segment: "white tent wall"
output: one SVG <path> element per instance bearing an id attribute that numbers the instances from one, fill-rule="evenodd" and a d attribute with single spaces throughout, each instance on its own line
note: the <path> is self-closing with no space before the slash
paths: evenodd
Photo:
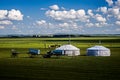
<path id="1" fill-rule="evenodd" d="M 110 51 L 106 50 L 100 50 L 102 51 L 98 51 L 98 56 L 110 56 L 110 53 L 109 55 Z"/>
<path id="2" fill-rule="evenodd" d="M 69 56 L 73 56 L 73 51 L 67 50 L 65 51 L 65 55 Z"/>
<path id="3" fill-rule="evenodd" d="M 107 48 L 103 46 L 93 46 L 95 47 L 88 48 L 87 51 L 87 56 L 110 56 L 110 49 Z"/>
<path id="4" fill-rule="evenodd" d="M 65 55 L 70 56 L 76 56 L 80 55 L 79 49 L 78 51 L 76 50 L 65 50 L 64 53 Z"/>
<path id="5" fill-rule="evenodd" d="M 75 50 L 76 55 L 80 55 L 80 50 L 76 51 Z"/>
<path id="6" fill-rule="evenodd" d="M 62 50 L 62 54 L 64 55 L 71 56 L 76 56 L 80 55 L 80 49 L 70 44 L 66 45 L 64 45 L 60 47 L 55 49 L 56 50 Z"/>

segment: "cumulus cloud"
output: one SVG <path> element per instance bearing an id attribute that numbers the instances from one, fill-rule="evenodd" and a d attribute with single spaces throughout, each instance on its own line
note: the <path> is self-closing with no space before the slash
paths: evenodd
<path id="1" fill-rule="evenodd" d="M 120 20 L 120 8 L 114 7 L 110 8 L 108 8 L 107 16 L 108 20 L 109 18 L 113 18 L 117 20 Z"/>
<path id="2" fill-rule="evenodd" d="M 106 22 L 101 22 L 91 23 L 93 22 L 89 23 L 91 22 L 85 24 L 86 27 L 102 27 L 108 25 Z"/>
<path id="3" fill-rule="evenodd" d="M 51 9 L 54 10 L 59 10 L 59 9 L 58 5 L 53 5 L 48 7 Z"/>
<path id="4" fill-rule="evenodd" d="M 120 21 L 116 21 L 115 24 L 120 26 Z"/>
<path id="5" fill-rule="evenodd" d="M 102 12 L 104 17 L 107 17 L 105 18 L 109 21 L 106 22 L 108 22 L 112 20 L 110 19 L 115 20 L 114 22 L 116 22 L 118 20 L 120 20 L 120 0 L 107 0 L 105 1 L 109 2 L 110 5 L 110 1 L 112 6 L 110 7 L 101 7 L 97 9 L 98 12 Z M 114 2 L 114 6 L 113 4 Z"/>
<path id="6" fill-rule="evenodd" d="M 106 18 L 103 18 L 102 15 L 98 14 L 97 15 L 96 13 L 95 18 L 98 22 L 106 22 Z"/>
<path id="7" fill-rule="evenodd" d="M 120 28 L 117 28 L 116 31 L 120 31 Z"/>
<path id="8" fill-rule="evenodd" d="M 69 24 L 67 23 L 63 23 L 58 25 L 61 27 L 69 27 Z"/>
<path id="9" fill-rule="evenodd" d="M 4 29 L 5 27 L 4 26 L 0 26 L 0 29 Z"/>
<path id="10" fill-rule="evenodd" d="M 120 7 L 120 0 L 118 0 L 115 2 L 116 6 Z"/>
<path id="11" fill-rule="evenodd" d="M 41 21 L 37 21 L 35 22 L 39 25 L 46 25 L 47 24 L 45 20 L 39 20 Z"/>
<path id="12" fill-rule="evenodd" d="M 62 22 L 64 23 L 60 23 L 59 22 L 58 27 L 64 28 L 65 30 L 65 28 L 70 29 L 77 29 L 78 27 L 77 23 L 75 22 Z"/>
<path id="13" fill-rule="evenodd" d="M 89 9 L 87 13 L 89 14 L 87 15 L 93 16 L 94 15 L 91 9 Z"/>
<path id="14" fill-rule="evenodd" d="M 86 26 L 89 27 L 93 27 L 95 25 L 92 23 L 87 23 Z"/>
<path id="15" fill-rule="evenodd" d="M 13 27 L 12 25 L 12 30 L 17 30 L 18 28 L 14 25 Z"/>
<path id="16" fill-rule="evenodd" d="M 10 11 L 8 11 L 8 18 L 12 20 L 23 20 L 23 14 L 18 10 L 13 9 Z"/>
<path id="17" fill-rule="evenodd" d="M 113 5 L 113 1 L 111 0 L 106 0 L 106 1 L 110 7 L 111 6 Z"/>
<path id="18" fill-rule="evenodd" d="M 96 27 L 100 27 L 100 23 L 96 23 L 94 24 Z"/>
<path id="19" fill-rule="evenodd" d="M 85 16 L 86 14 L 84 9 L 81 9 L 77 11 L 79 17 L 80 16 Z"/>
<path id="20" fill-rule="evenodd" d="M 65 21 L 68 20 L 66 21 L 71 20 L 78 20 L 82 22 L 84 22 L 88 21 L 88 16 L 86 16 L 85 10 L 82 9 L 78 10 L 70 9 L 72 10 L 70 10 L 66 11 L 68 10 L 60 11 L 50 10 L 46 11 L 46 14 L 47 16 L 52 18 L 56 20 L 63 20 Z"/>
<path id="21" fill-rule="evenodd" d="M 77 23 L 73 22 L 72 21 L 71 26 L 74 26 L 72 27 L 77 28 L 78 27 Z"/>
<path id="22" fill-rule="evenodd" d="M 107 7 L 100 7 L 99 9 L 98 7 L 98 11 L 99 11 L 105 14 L 108 12 Z"/>
<path id="23" fill-rule="evenodd" d="M 6 19 L 13 20 L 23 20 L 23 14 L 18 10 L 13 9 L 9 11 L 7 10 L 0 10 L 0 20 Z"/>
<path id="24" fill-rule="evenodd" d="M 100 16 L 96 17 L 96 20 L 100 22 L 105 22 L 106 20 L 106 19 Z"/>
<path id="25" fill-rule="evenodd" d="M 8 13 L 8 11 L 6 10 L 0 10 L 0 19 L 5 19 Z"/>
<path id="26" fill-rule="evenodd" d="M 120 19 L 120 13 L 116 16 L 119 21 Z"/>
<path id="27" fill-rule="evenodd" d="M 120 9 L 118 8 L 116 8 L 112 7 L 114 8 L 109 8 L 108 11 L 109 14 L 114 15 L 118 15 L 120 11 L 119 12 Z"/>
<path id="28" fill-rule="evenodd" d="M 5 25 L 9 25 L 14 24 L 12 22 L 8 20 L 3 20 L 5 21 L 0 21 L 0 24 Z"/>
<path id="29" fill-rule="evenodd" d="M 95 23 L 94 26 L 97 27 L 102 27 L 107 25 L 108 24 L 104 22 L 102 23 Z"/>
<path id="30" fill-rule="evenodd" d="M 56 23 L 54 24 L 58 23 L 58 25 L 56 25 L 65 29 L 66 28 L 68 29 L 69 28 L 73 29 L 72 28 L 76 29 L 74 28 L 78 29 L 80 27 L 78 26 L 87 27 L 106 27 L 116 25 L 117 28 L 120 24 L 120 9 L 119 5 L 120 7 L 119 3 L 120 5 L 120 0 L 106 0 L 106 2 L 107 2 L 109 6 L 105 6 L 97 7 L 99 8 L 95 10 L 91 9 L 86 10 L 82 9 L 74 10 L 76 9 L 71 9 L 67 10 L 69 9 L 65 10 L 64 8 L 62 9 L 55 9 L 51 8 L 54 6 L 52 5 L 50 10 L 47 10 L 45 14 L 46 14 L 46 16 L 55 20 L 56 20 Z"/>

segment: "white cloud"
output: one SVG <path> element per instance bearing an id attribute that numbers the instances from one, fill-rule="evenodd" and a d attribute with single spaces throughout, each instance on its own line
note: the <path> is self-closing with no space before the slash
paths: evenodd
<path id="1" fill-rule="evenodd" d="M 106 18 L 103 18 L 102 15 L 98 14 L 97 15 L 96 13 L 95 18 L 98 22 L 106 22 Z"/>
<path id="2" fill-rule="evenodd" d="M 63 23 L 58 25 L 61 27 L 69 27 L 69 24 L 67 23 Z"/>
<path id="3" fill-rule="evenodd" d="M 80 27 L 78 26 L 93 27 L 106 27 L 111 26 L 111 27 L 115 25 L 120 25 L 120 0 L 114 1 L 116 0 L 106 0 L 106 2 L 107 2 L 109 6 L 102 6 L 97 9 L 98 10 L 88 9 L 86 14 L 86 11 L 84 9 L 74 10 L 76 9 L 65 10 L 65 8 L 59 10 L 58 8 L 58 10 L 52 9 L 51 11 L 51 9 L 47 11 L 46 11 L 45 15 L 46 13 L 47 17 L 49 17 L 55 20 L 57 20 L 58 26 L 65 28 L 63 29 L 67 28 L 74 29 L 76 28 L 77 29 Z M 61 23 L 62 22 L 64 23 Z"/>
<path id="4" fill-rule="evenodd" d="M 110 5 L 110 2 L 112 6 L 110 7 L 102 7 L 98 8 L 96 13 L 99 12 L 105 13 L 102 15 L 107 18 L 107 20 L 111 21 L 109 20 L 113 19 L 116 20 L 120 20 L 120 8 L 119 3 L 120 5 L 120 0 L 115 1 L 113 0 L 106 0 Z M 114 5 L 112 4 L 115 3 Z"/>
<path id="5" fill-rule="evenodd" d="M 116 6 L 120 7 L 120 0 L 118 0 L 115 2 Z"/>
<path id="6" fill-rule="evenodd" d="M 48 26 L 52 26 L 53 24 L 52 23 L 48 23 Z"/>
<path id="7" fill-rule="evenodd" d="M 96 20 L 100 22 L 105 22 L 106 20 L 106 19 L 100 16 L 96 17 Z"/>
<path id="8" fill-rule="evenodd" d="M 114 8 L 109 8 L 108 10 L 109 14 L 114 15 L 118 15 L 120 11 L 119 12 L 120 9 L 118 8 L 116 8 L 112 7 Z"/>
<path id="9" fill-rule="evenodd" d="M 115 19 L 120 20 L 120 8 L 116 7 L 111 7 L 113 8 L 108 8 L 108 12 L 107 17 L 109 18 L 113 17 Z"/>
<path id="10" fill-rule="evenodd" d="M 120 21 L 116 21 L 115 24 L 120 26 Z"/>
<path id="11" fill-rule="evenodd" d="M 47 10 L 47 8 L 40 8 L 40 10 Z"/>
<path id="12" fill-rule="evenodd" d="M 105 14 L 107 13 L 107 7 L 100 7 L 99 10 Z"/>
<path id="13" fill-rule="evenodd" d="M 4 26 L 0 26 L 0 29 L 4 29 L 5 27 Z"/>
<path id="14" fill-rule="evenodd" d="M 54 10 L 59 10 L 59 9 L 58 5 L 53 5 L 48 7 L 51 9 Z"/>
<path id="15" fill-rule="evenodd" d="M 64 24 L 59 24 L 60 27 L 68 27 L 70 25 L 67 23 L 62 23 Z"/>
<path id="16" fill-rule="evenodd" d="M 120 28 L 117 28 L 116 31 L 120 31 Z"/>
<path id="17" fill-rule="evenodd" d="M 13 9 L 9 11 L 7 10 L 0 10 L 0 20 L 6 19 L 6 20 L 10 19 L 8 20 L 23 20 L 23 14 L 18 10 Z"/>
<path id="18" fill-rule="evenodd" d="M 74 28 L 74 30 L 78 28 L 79 27 L 76 22 L 63 22 L 65 23 L 61 23 L 57 26 L 64 28 L 65 30 L 65 28 L 73 30 Z"/>
<path id="19" fill-rule="evenodd" d="M 89 9 L 87 13 L 89 14 L 87 15 L 93 16 L 94 15 L 91 9 Z"/>
<path id="20" fill-rule="evenodd" d="M 8 20 L 3 20 L 5 21 L 0 21 L 0 24 L 5 25 L 9 25 L 14 24 L 12 22 Z"/>
<path id="21" fill-rule="evenodd" d="M 92 23 L 88 23 L 87 22 L 86 27 L 93 27 L 95 25 Z"/>
<path id="22" fill-rule="evenodd" d="M 120 20 L 120 13 L 117 15 L 117 19 Z"/>
<path id="23" fill-rule="evenodd" d="M 86 23 L 86 25 L 84 26 L 89 27 L 102 27 L 108 25 L 108 24 L 104 22 L 100 22 L 94 23 L 90 22 L 92 23 Z"/>
<path id="24" fill-rule="evenodd" d="M 7 10 L 0 10 L 0 19 L 5 19 L 8 13 Z"/>
<path id="25" fill-rule="evenodd" d="M 63 7 L 61 7 L 62 10 L 67 10 Z"/>
<path id="26" fill-rule="evenodd" d="M 56 20 L 62 20 L 66 21 L 75 20 L 79 21 L 84 22 L 88 21 L 88 17 L 85 12 L 86 11 L 82 9 L 75 11 L 77 10 L 72 9 L 68 11 L 64 10 L 65 11 L 60 11 L 50 10 L 46 11 L 46 14 L 47 16 L 52 18 Z"/>
<path id="27" fill-rule="evenodd" d="M 110 7 L 111 6 L 113 5 L 113 1 L 111 0 L 106 0 L 106 1 Z"/>
<path id="28" fill-rule="evenodd" d="M 109 18 L 113 16 L 109 14 L 107 14 L 107 19 L 110 20 Z"/>
<path id="29" fill-rule="evenodd" d="M 45 20 L 39 20 L 41 21 L 37 21 L 35 22 L 39 25 L 46 25 L 47 24 Z"/>
<path id="30" fill-rule="evenodd" d="M 27 18 L 30 18 L 30 16 L 27 16 Z"/>
<path id="31" fill-rule="evenodd" d="M 13 30 L 17 30 L 18 28 L 14 25 L 12 28 Z"/>
<path id="32" fill-rule="evenodd" d="M 85 16 L 86 14 L 84 9 L 81 9 L 77 11 L 77 15 L 80 16 Z"/>
<path id="33" fill-rule="evenodd" d="M 8 18 L 12 20 L 23 20 L 23 14 L 18 10 L 12 9 L 12 10 L 8 12 Z"/>
<path id="34" fill-rule="evenodd" d="M 78 27 L 77 23 L 73 23 L 75 22 L 71 23 L 71 27 L 72 25 L 75 29 L 76 28 Z"/>
<path id="35" fill-rule="evenodd" d="M 95 27 L 100 27 L 100 23 L 95 23 Z"/>

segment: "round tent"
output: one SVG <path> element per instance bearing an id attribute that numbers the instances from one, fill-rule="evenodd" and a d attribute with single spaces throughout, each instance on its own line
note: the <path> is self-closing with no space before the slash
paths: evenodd
<path id="1" fill-rule="evenodd" d="M 110 49 L 107 48 L 103 46 L 93 46 L 95 47 L 88 48 L 87 51 L 87 56 L 110 56 Z"/>
<path id="2" fill-rule="evenodd" d="M 56 53 L 58 52 L 61 53 L 62 55 L 75 56 L 80 55 L 80 49 L 70 44 L 66 44 L 68 45 L 64 45 L 57 48 L 52 52 Z"/>

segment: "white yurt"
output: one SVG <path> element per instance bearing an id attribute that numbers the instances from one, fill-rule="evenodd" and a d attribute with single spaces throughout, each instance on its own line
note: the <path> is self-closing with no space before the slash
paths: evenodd
<path id="1" fill-rule="evenodd" d="M 111 52 L 110 54 L 110 49 L 107 48 L 103 46 L 94 46 L 92 47 L 87 49 L 87 56 L 110 56 Z"/>
<path id="2" fill-rule="evenodd" d="M 63 45 L 55 49 L 54 52 L 61 52 L 62 55 L 72 56 L 76 56 L 80 55 L 80 49 L 70 44 L 66 44 L 68 45 Z"/>

